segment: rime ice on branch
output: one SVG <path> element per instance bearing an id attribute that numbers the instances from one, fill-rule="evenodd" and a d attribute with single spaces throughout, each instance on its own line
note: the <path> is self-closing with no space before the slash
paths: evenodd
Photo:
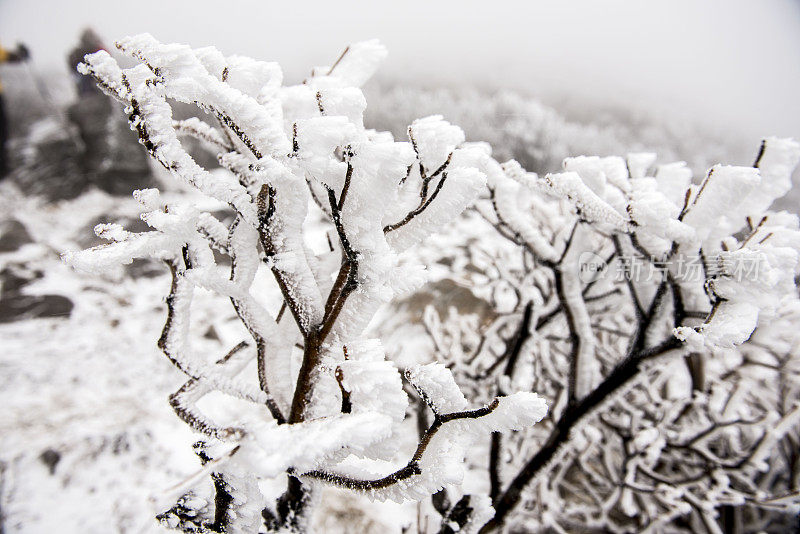
<path id="1" fill-rule="evenodd" d="M 501 165 L 488 158 L 477 163 L 487 176 L 488 195 L 475 203 L 475 213 L 503 237 L 507 246 L 495 249 L 466 238 L 457 280 L 471 280 L 473 293 L 485 299 L 493 312 L 487 325 L 480 327 L 455 311 L 442 318 L 430 307 L 424 318 L 435 356 L 449 367 L 466 396 L 487 400 L 506 390 L 532 389 L 551 405 L 545 419 L 523 437 L 493 435 L 487 460 L 495 516 L 483 526 L 482 533 L 501 528 L 540 531 L 591 530 L 621 532 L 667 529 L 718 531 L 717 510 L 727 507 L 743 509 L 754 532 L 764 527 L 765 510 L 791 511 L 798 504 L 800 395 L 796 374 L 800 366 L 800 335 L 796 332 L 800 300 L 794 282 L 800 262 L 800 227 L 796 214 L 768 211 L 771 204 L 791 188 L 791 174 L 800 159 L 800 144 L 789 139 L 766 139 L 753 167 L 714 166 L 697 185 L 683 162 L 654 167 L 655 154 L 632 154 L 627 157 L 578 157 L 565 159 L 562 172 L 540 177 L 511 160 Z M 511 288 L 511 306 L 497 298 L 502 287 Z"/>
<path id="2" fill-rule="evenodd" d="M 200 455 L 214 475 L 216 494 L 214 517 L 181 515 L 188 501 L 161 516 L 166 523 L 189 531 L 198 528 L 229 532 L 256 532 L 265 517 L 267 527 L 303 530 L 312 484 L 331 483 L 382 498 L 420 499 L 461 478 L 460 446 L 480 435 L 531 426 L 546 414 L 544 401 L 531 392 L 497 398 L 484 407 L 471 410 L 445 367 L 416 370 L 409 378 L 437 415 L 407 466 L 393 473 L 370 473 L 357 466 L 359 458 L 391 462 L 399 458 L 393 439 L 408 403 L 397 368 L 386 359 L 379 341 L 364 338 L 364 329 L 380 305 L 424 282 L 424 266 L 399 260 L 402 253 L 461 213 L 485 186 L 485 149 L 464 143 L 464 132 L 435 115 L 412 123 L 406 141 L 395 141 L 390 134 L 364 129 L 362 117 L 366 104 L 359 86 L 369 79 L 387 52 L 375 40 L 350 46 L 332 66 L 318 69 L 300 85 L 284 86 L 278 65 L 177 44 L 163 44 L 146 34 L 120 40 L 116 47 L 137 64 L 123 69 L 105 50 L 87 56 L 79 71 L 96 78 L 101 88 L 123 104 L 142 145 L 173 177 L 234 210 L 235 218 L 229 226 L 188 202 L 163 203 L 155 189 L 135 193 L 147 211 L 141 217 L 154 231 L 136 234 L 107 225 L 97 231 L 111 243 L 65 256 L 77 268 L 95 274 L 144 256 L 164 260 L 172 276 L 167 318 L 158 346 L 189 381 L 169 399 L 177 414 L 205 438 Z M 229 301 L 249 336 L 220 359 L 194 350 L 190 330 L 191 298 L 198 287 Z M 198 401 L 216 391 L 262 408 L 218 421 L 200 411 Z M 312 198 L 327 220 L 330 251 L 318 255 L 310 248 L 304 225 Z M 195 137 L 216 155 L 226 172 L 210 171 L 195 163 L 180 141 L 183 136 Z M 260 270 L 270 273 L 281 299 L 264 303 L 252 286 Z M 289 475 L 286 493 L 273 503 L 259 490 L 258 481 Z M 205 114 L 203 119 L 173 121 L 173 102 L 196 104 Z M 216 264 L 213 251 L 230 257 L 230 270 Z M 295 347 L 302 348 L 299 370 L 290 368 Z"/>

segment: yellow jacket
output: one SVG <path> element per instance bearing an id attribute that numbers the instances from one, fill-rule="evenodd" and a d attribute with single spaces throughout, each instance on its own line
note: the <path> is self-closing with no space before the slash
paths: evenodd
<path id="1" fill-rule="evenodd" d="M 7 50 L 0 45 L 0 64 L 7 62 L 8 60 L 9 55 Z M 0 80 L 0 93 L 3 93 L 3 88 L 2 83 Z"/>

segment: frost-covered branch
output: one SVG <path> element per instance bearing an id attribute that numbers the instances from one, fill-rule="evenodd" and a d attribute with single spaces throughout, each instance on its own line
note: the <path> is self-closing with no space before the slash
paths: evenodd
<path id="1" fill-rule="evenodd" d="M 477 354 L 452 349 L 475 341 L 459 314 L 425 322 L 438 357 L 450 362 L 460 385 L 484 400 L 506 388 L 531 387 L 551 401 L 551 411 L 528 439 L 491 437 L 487 472 L 496 515 L 483 527 L 486 532 L 525 516 L 543 529 L 596 527 L 616 531 L 667 523 L 698 509 L 759 500 L 752 481 L 764 443 L 791 439 L 791 416 L 775 429 L 766 415 L 776 410 L 755 394 L 769 384 L 750 363 L 737 366 L 774 318 L 790 313 L 798 298 L 792 279 L 798 271 L 798 222 L 796 216 L 766 211 L 773 200 L 788 191 L 791 172 L 800 157 L 800 147 L 794 141 L 771 139 L 764 142 L 758 168 L 715 166 L 699 185 L 692 185 L 689 170 L 681 164 L 662 165 L 650 173 L 656 156 L 637 153 L 626 158 L 568 158 L 563 173 L 542 178 L 511 162 L 501 165 L 484 163 L 490 193 L 474 209 L 508 244 L 483 270 L 470 287 L 494 307 L 497 326 L 511 319 L 525 331 L 482 330 Z M 511 310 L 502 311 L 490 295 L 501 285 L 514 286 L 517 298 Z M 760 356 L 755 360 L 761 369 L 777 372 L 771 357 Z M 679 446 L 682 439 L 703 445 L 697 450 Z M 728 391 L 727 401 L 708 402 Z M 647 445 L 647 462 L 638 456 Z M 546 508 L 533 519 L 530 510 Z M 510 454 L 523 460 L 502 460 Z"/>
<path id="2" fill-rule="evenodd" d="M 440 428 L 452 421 L 467 419 L 478 419 L 487 416 L 496 410 L 500 404 L 500 399 L 498 398 L 487 406 L 473 410 L 443 414 L 436 414 L 433 423 L 427 428 L 410 461 L 402 468 L 384 477 L 371 480 L 360 480 L 336 474 L 317 471 L 312 471 L 302 474 L 303 477 L 316 478 L 341 487 L 362 491 L 367 491 L 383 489 L 415 476 L 423 474 L 420 465 L 422 457 L 431 441 Z M 545 404 L 539 404 L 539 409 L 529 416 L 533 420 L 543 415 L 546 409 Z"/>
<path id="3" fill-rule="evenodd" d="M 124 69 L 105 50 L 86 56 L 80 72 L 93 76 L 104 90 L 124 104 L 142 145 L 175 179 L 194 188 L 202 196 L 172 196 L 166 203 L 155 189 L 134 193 L 146 210 L 142 217 L 153 231 L 133 234 L 111 224 L 99 227 L 98 233 L 110 243 L 65 256 L 74 267 L 88 272 L 113 274 L 119 266 L 145 256 L 166 262 L 172 275 L 166 320 L 158 347 L 189 380 L 169 400 L 179 417 L 207 438 L 200 450 L 216 491 L 213 519 L 210 501 L 184 496 L 178 506 L 159 517 L 168 525 L 188 531 L 200 527 L 222 532 L 255 532 L 261 529 L 306 531 L 314 479 L 349 482 L 351 490 L 390 490 L 380 479 L 349 475 L 347 470 L 364 461 L 391 461 L 396 453 L 393 437 L 403 423 L 407 401 L 398 369 L 386 358 L 381 344 L 364 333 L 380 306 L 424 284 L 424 265 L 406 252 L 431 234 L 444 229 L 476 199 L 486 182 L 487 147 L 464 143 L 464 132 L 436 115 L 415 121 L 408 129 L 408 140 L 395 141 L 390 134 L 363 127 L 364 96 L 360 90 L 387 52 L 375 41 L 351 44 L 331 68 L 318 69 L 300 85 L 284 86 L 278 65 L 237 56 L 225 56 L 215 49 L 161 43 L 147 34 L 122 39 L 116 47 L 137 64 Z M 438 411 L 410 464 L 389 478 L 403 481 L 383 498 L 421 499 L 457 481 L 461 469 L 452 452 L 481 435 L 530 426 L 543 418 L 547 405 L 532 392 L 503 396 L 485 408 L 470 411 L 447 368 L 415 370 L 415 384 Z M 217 361 L 193 346 L 192 309 L 207 296 L 228 304 L 249 339 Z M 180 140 L 187 136 L 200 140 L 217 158 L 223 169 L 206 170 L 193 159 Z M 215 119 L 218 126 L 196 119 L 173 121 L 173 104 L 191 103 Z M 210 213 L 222 207 L 234 210 L 233 220 L 225 224 Z M 217 407 L 207 413 L 199 407 L 212 393 Z M 276 485 L 259 482 L 288 480 L 283 493 L 274 494 Z M 314 242 L 322 234 L 328 245 L 319 251 Z M 218 265 L 215 255 L 225 255 L 231 266 Z"/>

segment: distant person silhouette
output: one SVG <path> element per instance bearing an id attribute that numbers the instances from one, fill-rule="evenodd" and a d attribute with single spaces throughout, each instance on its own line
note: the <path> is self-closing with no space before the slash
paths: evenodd
<path id="1" fill-rule="evenodd" d="M 95 80 L 91 77 L 80 74 L 76 67 L 83 62 L 85 55 L 96 52 L 105 48 L 101 39 L 91 28 L 83 29 L 76 46 L 68 53 L 67 60 L 76 87 L 77 99 L 67 110 L 68 119 L 77 127 L 83 149 L 78 156 L 82 173 L 91 182 L 103 188 L 100 183 L 109 164 L 108 158 L 110 150 L 109 143 L 110 132 L 108 126 L 112 109 L 110 101 L 96 86 Z"/>
<path id="2" fill-rule="evenodd" d="M 78 44 L 71 50 L 67 58 L 68 64 L 76 84 L 76 87 L 79 98 L 84 95 L 98 93 L 100 92 L 96 85 L 95 80 L 90 76 L 81 75 L 77 71 L 77 66 L 82 63 L 86 55 L 102 50 L 107 50 L 99 35 L 90 28 L 85 28 L 80 36 Z"/>
<path id="3" fill-rule="evenodd" d="M 114 113 L 110 98 L 101 91 L 92 77 L 79 74 L 76 67 L 84 61 L 85 56 L 106 48 L 101 38 L 90 28 L 86 28 L 80 35 L 78 44 L 68 53 L 67 60 L 75 81 L 77 99 L 67 110 L 68 119 L 77 129 L 83 149 L 78 155 L 78 164 L 85 179 L 104 191 L 119 195 L 129 195 L 131 190 L 153 185 L 147 154 L 139 146 L 136 135 L 131 132 L 123 115 Z"/>
<path id="4" fill-rule="evenodd" d="M 8 173 L 8 160 L 6 146 L 9 131 L 7 117 L 3 95 L 3 87 L 0 81 L 0 180 Z M 13 63 L 26 61 L 30 56 L 28 48 L 22 44 L 18 44 L 16 50 L 10 50 L 3 48 L 0 44 L 0 64 L 7 63 Z"/>

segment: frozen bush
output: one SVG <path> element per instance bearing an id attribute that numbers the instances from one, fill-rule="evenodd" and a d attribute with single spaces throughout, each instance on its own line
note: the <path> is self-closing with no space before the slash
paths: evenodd
<path id="1" fill-rule="evenodd" d="M 376 40 L 351 45 L 331 67 L 319 68 L 300 85 L 284 86 L 278 65 L 176 44 L 163 44 L 146 34 L 118 41 L 117 47 L 137 64 L 124 70 L 105 50 L 87 56 L 80 68 L 124 106 L 145 150 L 174 177 L 236 214 L 228 225 L 200 207 L 197 197 L 166 203 L 154 188 L 134 193 L 145 209 L 142 218 L 154 231 L 133 234 L 116 225 L 100 225 L 95 231 L 111 243 L 65 257 L 77 270 L 100 274 L 144 256 L 165 261 L 172 275 L 167 317 L 158 346 L 188 380 L 169 400 L 178 415 L 204 438 L 196 445 L 204 469 L 172 493 L 174 505 L 159 516 L 164 524 L 184 531 L 257 532 L 260 528 L 305 531 L 316 486 L 333 485 L 381 499 L 420 500 L 462 479 L 464 447 L 483 434 L 529 427 L 545 416 L 546 403 L 534 393 L 522 392 L 492 400 L 472 410 L 446 367 L 426 366 L 410 370 L 407 377 L 435 415 L 410 459 L 398 469 L 397 440 L 408 402 L 399 370 L 386 358 L 379 340 L 368 337 L 364 330 L 380 305 L 421 285 L 425 268 L 406 253 L 429 234 L 449 225 L 482 191 L 486 178 L 460 129 L 435 115 L 410 124 L 407 141 L 395 141 L 390 134 L 364 129 L 362 116 L 366 103 L 359 86 L 371 76 L 387 52 Z M 220 358 L 193 350 L 191 326 L 192 297 L 200 289 L 214 293 L 233 307 L 248 337 Z M 190 157 L 181 141 L 182 135 L 197 138 L 214 151 L 225 170 L 210 172 Z M 173 102 L 195 103 L 210 119 L 172 120 Z M 203 399 L 214 393 L 217 405 L 233 398 L 251 407 L 231 403 L 225 417 L 208 415 L 201 408 Z M 213 505 L 192 490 L 203 474 L 211 474 L 216 492 Z M 285 481 L 285 491 L 274 496 L 262 488 L 266 481 Z M 313 248 L 314 235 L 328 240 L 322 251 Z M 230 268 L 216 262 L 214 253 L 229 257 Z M 264 289 L 264 272 L 271 273 L 271 285 Z M 487 506 L 473 516 L 485 521 Z"/>

